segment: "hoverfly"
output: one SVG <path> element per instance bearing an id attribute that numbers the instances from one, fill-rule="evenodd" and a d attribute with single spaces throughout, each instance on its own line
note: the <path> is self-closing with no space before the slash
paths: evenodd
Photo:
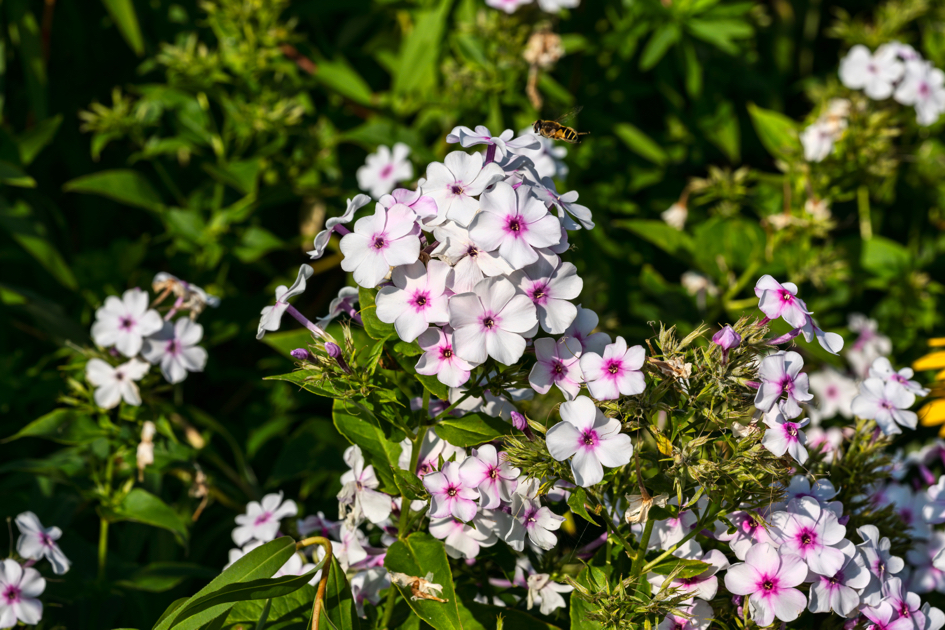
<path id="1" fill-rule="evenodd" d="M 583 106 L 578 106 L 569 111 L 554 121 L 546 120 L 536 120 L 533 125 L 534 132 L 544 137 L 554 140 L 560 140 L 571 143 L 580 143 L 580 136 L 587 135 L 591 132 L 577 132 L 573 128 L 565 126 L 561 123 L 575 116 L 582 110 Z"/>

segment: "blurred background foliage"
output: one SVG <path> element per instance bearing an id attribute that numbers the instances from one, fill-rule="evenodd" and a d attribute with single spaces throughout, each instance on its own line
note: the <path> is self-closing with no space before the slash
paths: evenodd
<path id="1" fill-rule="evenodd" d="M 107 572 L 98 577 L 95 558 L 102 504 L 95 501 L 103 437 L 91 430 L 0 443 L 0 484 L 7 516 L 28 509 L 67 532 L 60 544 L 75 564 L 71 574 L 48 588 L 45 627 L 146 627 L 172 601 L 226 562 L 232 518 L 245 502 L 277 488 L 333 518 L 344 442 L 332 428 L 328 402 L 261 377 L 286 371 L 286 352 L 304 343 L 294 330 L 254 340 L 258 314 L 278 284 L 289 284 L 326 217 L 337 215 L 357 189 L 355 171 L 378 145 L 408 144 L 416 174 L 451 150 L 444 137 L 456 124 L 518 130 L 583 104 L 576 126 L 592 135 L 570 150 L 559 190 L 575 189 L 599 226 L 572 235 L 573 259 L 585 281 L 584 305 L 600 312 L 602 327 L 636 341 L 652 334 L 648 321 L 661 320 L 688 332 L 700 323 L 731 321 L 757 304 L 750 287 L 763 272 L 802 284 L 802 294 L 825 329 L 844 332 L 848 312 L 868 313 L 893 340 L 900 365 L 923 352 L 926 337 L 942 333 L 941 279 L 945 277 L 945 148 L 936 136 L 944 122 L 893 141 L 883 118 L 862 122 L 869 142 L 847 148 L 813 180 L 796 171 L 796 132 L 838 88 L 837 60 L 853 42 L 875 46 L 896 37 L 913 44 L 938 67 L 945 66 L 945 5 L 917 0 L 880 4 L 861 0 L 584 0 L 579 8 L 548 15 L 531 3 L 510 16 L 477 0 L 174 0 L 104 0 L 100 3 L 8 0 L 0 4 L 0 303 L 0 411 L 4 438 L 52 410 L 67 390 L 69 343 L 87 346 L 94 311 L 106 297 L 134 286 L 148 287 L 156 271 L 169 271 L 223 297 L 222 307 L 204 313 L 208 367 L 169 393 L 174 413 L 158 410 L 174 440 L 159 450 L 142 486 L 162 500 L 158 519 L 113 510 Z M 337 249 L 313 265 L 317 274 L 296 306 L 314 318 L 346 282 Z M 533 33 L 560 33 L 564 55 L 549 68 L 530 67 L 522 55 Z M 813 223 L 802 210 L 811 190 L 834 200 L 832 222 Z M 198 500 L 188 495 L 198 459 L 212 492 L 208 508 L 192 523 Z M 690 211 L 685 232 L 666 225 L 659 215 L 681 198 Z M 121 438 L 133 449 L 138 431 L 125 428 Z M 804 350 L 823 362 L 835 360 L 808 344 Z"/>

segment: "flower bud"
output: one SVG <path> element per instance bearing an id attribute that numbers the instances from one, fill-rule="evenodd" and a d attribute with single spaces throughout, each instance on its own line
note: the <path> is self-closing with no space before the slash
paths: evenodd
<path id="1" fill-rule="evenodd" d="M 290 354 L 292 357 L 300 361 L 311 361 L 313 358 L 309 350 L 302 348 L 298 348 L 291 351 Z"/>
<path id="2" fill-rule="evenodd" d="M 727 325 L 712 336 L 712 342 L 720 346 L 724 353 L 739 346 L 742 340 L 742 337 L 732 329 L 731 325 Z"/>

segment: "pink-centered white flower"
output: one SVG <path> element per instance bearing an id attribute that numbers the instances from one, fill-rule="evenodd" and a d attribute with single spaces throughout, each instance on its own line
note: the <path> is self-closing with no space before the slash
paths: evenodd
<path id="1" fill-rule="evenodd" d="M 186 379 L 188 372 L 203 372 L 208 357 L 206 349 L 197 345 L 201 341 L 203 334 L 203 326 L 185 317 L 180 317 L 174 323 L 166 322 L 161 330 L 146 339 L 142 348 L 142 356 L 152 364 L 159 364 L 164 378 L 170 383 L 179 383 Z"/>
<path id="2" fill-rule="evenodd" d="M 603 479 L 603 465 L 612 468 L 627 465 L 634 453 L 630 436 L 620 432 L 621 424 L 619 420 L 607 417 L 596 407 L 591 399 L 585 396 L 578 396 L 575 400 L 563 403 L 560 408 L 561 422 L 549 429 L 546 435 L 546 442 L 550 455 L 559 462 L 571 457 L 571 468 L 576 484 L 583 487 L 595 485 Z"/>
<path id="3" fill-rule="evenodd" d="M 761 383 L 755 398 L 755 406 L 765 412 L 771 411 L 784 394 L 786 398 L 781 404 L 785 416 L 792 418 L 796 417 L 801 413 L 800 402 L 807 402 L 814 397 L 808 390 L 809 385 L 808 376 L 801 372 L 803 365 L 803 358 L 795 351 L 780 351 L 762 359 L 758 372 Z"/>
<path id="4" fill-rule="evenodd" d="M 17 515 L 15 522 L 20 532 L 17 542 L 17 553 L 24 558 L 34 560 L 48 559 L 53 568 L 53 572 L 57 575 L 65 574 L 69 569 L 71 564 L 56 542 L 62 535 L 61 529 L 56 526 L 45 528 L 33 512 L 29 511 Z"/>
<path id="5" fill-rule="evenodd" d="M 884 601 L 880 601 L 876 605 L 863 607 L 862 614 L 871 622 L 869 626 L 870 630 L 915 630 L 915 625 L 910 617 L 906 617 L 898 616 L 891 603 Z"/>
<path id="6" fill-rule="evenodd" d="M 232 533 L 232 539 L 236 545 L 241 546 L 251 540 L 256 540 L 264 543 L 274 540 L 278 532 L 282 519 L 296 515 L 298 511 L 297 505 L 291 500 L 283 501 L 283 492 L 266 494 L 260 502 L 252 501 L 247 504 L 246 513 L 235 518 L 237 526 Z"/>
<path id="7" fill-rule="evenodd" d="M 46 583 L 38 571 L 32 568 L 22 566 L 14 560 L 9 558 L 0 561 L 0 628 L 11 628 L 20 623 L 28 625 L 36 625 L 42 620 L 43 604 L 38 598 L 45 589 Z"/>
<path id="8" fill-rule="evenodd" d="M 827 158 L 833 150 L 835 141 L 838 137 L 836 126 L 827 121 L 819 120 L 804 129 L 799 135 L 804 151 L 804 157 L 807 162 L 820 162 Z"/>
<path id="9" fill-rule="evenodd" d="M 139 390 L 135 382 L 143 378 L 150 368 L 149 364 L 136 358 L 115 367 L 103 360 L 94 357 L 86 364 L 86 377 L 90 384 L 96 387 L 94 398 L 96 404 L 104 409 L 110 409 L 116 407 L 123 399 L 128 405 L 138 406 L 142 404 Z"/>
<path id="10" fill-rule="evenodd" d="M 95 314 L 96 320 L 92 327 L 91 333 L 94 341 L 98 346 L 105 347 L 113 346 L 126 357 L 133 357 L 140 352 L 144 337 L 159 331 L 164 323 L 157 311 L 149 308 L 149 294 L 136 287 L 124 292 L 121 299 L 115 296 L 109 296 Z"/>
<path id="11" fill-rule="evenodd" d="M 905 71 L 903 79 L 898 85 L 894 94 L 895 100 L 906 105 L 915 105 L 918 125 L 928 126 L 935 123 L 945 110 L 945 73 L 940 69 L 934 67 L 931 62 L 917 59 L 905 62 Z"/>
<path id="12" fill-rule="evenodd" d="M 885 382 L 897 382 L 908 391 L 918 396 L 925 396 L 929 394 L 929 389 L 922 387 L 918 381 L 911 380 L 914 375 L 913 369 L 906 367 L 896 371 L 887 357 L 879 357 L 872 364 L 869 371 L 869 377 L 882 379 Z"/>
<path id="13" fill-rule="evenodd" d="M 480 202 L 475 199 L 486 189 L 502 179 L 505 174 L 502 168 L 494 163 L 483 165 L 483 155 L 479 153 L 469 154 L 458 150 L 447 155 L 443 163 L 434 162 L 429 165 L 426 172 L 426 178 L 421 180 L 419 184 L 425 194 L 434 199 L 438 208 L 437 216 L 427 223 L 435 225 L 449 219 L 465 227 L 469 225 L 480 206 Z"/>
<path id="14" fill-rule="evenodd" d="M 866 568 L 862 556 L 858 554 L 855 546 L 849 540 L 842 540 L 837 546 L 844 556 L 844 565 L 833 575 L 816 575 L 810 589 L 810 600 L 808 609 L 815 613 L 826 613 L 832 611 L 843 617 L 849 617 L 860 604 L 859 592 L 870 582 L 870 573 Z"/>
<path id="15" fill-rule="evenodd" d="M 852 418 L 851 405 L 859 390 L 855 381 L 831 368 L 826 368 L 809 375 L 809 388 L 814 397 L 813 399 L 817 404 L 811 411 L 812 419 L 816 422 L 822 419 L 830 419 L 838 414 L 846 418 Z"/>
<path id="16" fill-rule="evenodd" d="M 354 280 L 362 287 L 373 288 L 387 276 L 391 267 L 410 264 L 418 260 L 420 251 L 420 227 L 417 222 L 416 214 L 407 205 L 397 204 L 387 210 L 378 203 L 374 215 L 367 217 L 363 217 L 355 223 L 354 231 L 344 236 L 339 244 L 344 257 L 341 264 L 342 269 L 353 273 Z"/>
<path id="17" fill-rule="evenodd" d="M 469 524 L 450 516 L 438 519 L 431 518 L 429 526 L 430 535 L 443 541 L 448 556 L 452 558 L 472 560 L 477 557 L 482 547 L 489 547 L 495 545 L 498 539 L 496 535 L 492 530 L 482 526 L 474 527 Z"/>
<path id="18" fill-rule="evenodd" d="M 377 202 L 388 210 L 398 204 L 406 205 L 424 222 L 431 220 L 438 215 L 437 203 L 430 196 L 424 195 L 422 189 L 418 187 L 415 191 L 401 188 L 393 190 L 390 194 L 383 195 Z"/>
<path id="19" fill-rule="evenodd" d="M 900 426 L 915 429 L 918 419 L 916 413 L 908 410 L 915 402 L 915 395 L 909 391 L 899 383 L 894 381 L 885 382 L 879 378 L 868 378 L 860 385 L 860 394 L 853 400 L 851 407 L 854 414 L 861 418 L 874 420 L 885 435 L 901 434 Z"/>
<path id="20" fill-rule="evenodd" d="M 517 138 L 513 139 L 514 131 L 506 128 L 499 136 L 493 136 L 488 128 L 480 125 L 473 130 L 464 126 L 456 126 L 446 138 L 447 143 L 458 143 L 464 148 L 482 144 L 495 146 L 497 155 L 503 157 L 509 152 L 517 153 L 527 149 L 533 150 L 540 148 L 537 136 L 531 133 L 525 133 Z"/>
<path id="21" fill-rule="evenodd" d="M 498 182 L 492 189 L 483 193 L 480 199 L 480 211 L 469 225 L 469 234 L 473 241 L 485 251 L 495 251 L 514 269 L 520 269 L 538 260 L 539 255 L 536 249 L 554 246 L 561 240 L 560 222 L 549 214 L 544 204 L 536 197 L 528 186 L 520 186 L 517 190 L 505 182 Z"/>
<path id="22" fill-rule="evenodd" d="M 679 612 L 684 614 L 669 613 L 658 625 L 657 630 L 707 630 L 712 620 L 714 613 L 711 607 L 707 602 L 699 600 L 691 605 L 680 607 Z"/>
<path id="23" fill-rule="evenodd" d="M 911 588 L 918 593 L 926 593 L 936 591 L 945 593 L 945 572 L 940 568 L 945 557 L 945 533 L 938 531 L 934 531 L 928 541 L 915 541 L 911 549 L 906 552 L 906 559 L 912 568 L 912 573 L 909 583 Z"/>
<path id="24" fill-rule="evenodd" d="M 453 337 L 455 352 L 470 363 L 481 364 L 490 356 L 505 365 L 512 365 L 522 357 L 526 344 L 524 335 L 538 325 L 535 305 L 527 296 L 517 293 L 513 284 L 505 277 L 485 278 L 478 283 L 472 292 L 455 295 L 449 300 L 450 324 L 454 330 Z"/>
<path id="25" fill-rule="evenodd" d="M 377 490 L 380 484 L 372 465 L 365 466 L 365 461 L 360 448 L 355 445 L 348 448 L 344 454 L 344 460 L 351 469 L 342 475 L 340 480 L 343 486 L 337 497 L 341 506 L 346 506 L 353 521 L 358 522 L 365 517 L 374 524 L 379 524 L 390 516 L 392 509 L 391 497 Z"/>
<path id="26" fill-rule="evenodd" d="M 257 339 L 262 339 L 266 332 L 273 332 L 279 329 L 283 315 L 290 307 L 288 300 L 305 292 L 307 280 L 313 275 L 314 271 L 310 265 L 305 264 L 300 266 L 296 280 L 288 288 L 283 285 L 278 286 L 275 291 L 276 300 L 274 305 L 264 307 L 261 312 L 260 321 L 257 332 Z"/>
<path id="27" fill-rule="evenodd" d="M 419 261 L 394 268 L 391 279 L 394 285 L 383 287 L 376 296 L 377 316 L 382 322 L 393 323 L 400 338 L 406 342 L 413 342 L 432 324 L 446 324 L 449 320 L 448 297 L 446 293 L 446 282 L 450 267 L 441 261 L 431 260 L 426 267 Z"/>
<path id="28" fill-rule="evenodd" d="M 480 496 L 480 508 L 485 509 L 496 509 L 504 502 L 511 502 L 511 495 L 517 487 L 521 470 L 510 465 L 504 452 L 497 452 L 495 447 L 489 443 L 473 450 L 472 455 L 463 461 L 460 467 L 460 476 L 465 486 L 478 489 Z"/>
<path id="29" fill-rule="evenodd" d="M 430 376 L 436 376 L 438 381 L 452 388 L 458 387 L 468 381 L 471 371 L 475 366 L 458 356 L 454 350 L 452 329 L 445 330 L 431 326 L 416 339 L 423 352 L 415 368 L 418 374 Z"/>
<path id="30" fill-rule="evenodd" d="M 511 274 L 514 270 L 498 253 L 485 251 L 471 239 L 468 229 L 448 220 L 434 229 L 434 236 L 440 242 L 430 255 L 440 258 L 453 268 L 447 282 L 448 287 L 455 293 L 463 293 L 471 291 L 484 278 Z"/>
<path id="31" fill-rule="evenodd" d="M 553 180 L 549 177 L 542 177 L 538 183 L 526 179 L 525 184 L 530 187 L 535 195 L 550 208 L 555 207 L 562 226 L 568 230 L 575 230 L 583 228 L 590 230 L 595 227 L 590 209 L 583 205 L 576 203 L 579 196 L 578 192 L 573 190 L 559 195 Z"/>
<path id="32" fill-rule="evenodd" d="M 754 291 L 759 300 L 759 308 L 767 318 L 773 320 L 780 317 L 793 327 L 798 328 L 806 323 L 810 314 L 805 303 L 797 297 L 797 286 L 793 283 L 787 282 L 782 284 L 778 282 L 770 275 L 764 275 L 757 281 Z"/>
<path id="33" fill-rule="evenodd" d="M 528 593 L 527 598 L 527 610 L 531 610 L 538 603 L 541 614 L 549 615 L 558 609 L 565 608 L 567 604 L 561 594 L 571 592 L 574 587 L 553 581 L 550 575 L 542 573 L 536 573 L 527 578 Z"/>
<path id="34" fill-rule="evenodd" d="M 832 576 L 842 569 L 846 561 L 844 553 L 835 546 L 843 540 L 846 532 L 845 526 L 839 524 L 837 516 L 830 510 L 823 509 L 818 501 L 811 497 L 803 497 L 790 501 L 786 511 L 777 512 L 771 516 L 771 536 L 774 542 L 780 545 L 779 554 L 793 554 L 804 560 L 813 572 L 821 575 Z"/>
<path id="35" fill-rule="evenodd" d="M 553 385 L 558 387 L 564 395 L 566 400 L 573 400 L 580 392 L 583 375 L 580 365 L 580 358 L 583 351 L 578 339 L 565 337 L 557 341 L 550 338 L 543 338 L 535 340 L 534 344 L 537 360 L 529 375 L 529 383 L 534 390 L 540 394 L 546 394 Z"/>
<path id="36" fill-rule="evenodd" d="M 599 316 L 593 310 L 577 305 L 577 314 L 574 320 L 565 332 L 564 336 L 576 339 L 581 345 L 582 351 L 603 354 L 605 347 L 611 343 L 610 336 L 604 332 L 593 332 L 599 324 Z"/>
<path id="37" fill-rule="evenodd" d="M 841 82 L 847 87 L 853 89 L 863 89 L 867 96 L 875 100 L 883 100 L 893 95 L 894 85 L 904 74 L 904 65 L 897 57 L 896 49 L 889 47 L 879 47 L 874 54 L 866 47 L 862 45 L 855 45 L 841 61 L 839 71 Z"/>
<path id="38" fill-rule="evenodd" d="M 762 445 L 776 456 L 780 457 L 787 453 L 796 461 L 801 464 L 807 461 L 808 455 L 806 448 L 807 438 L 801 429 L 809 423 L 809 419 L 806 418 L 800 421 L 788 420 L 778 408 L 764 414 L 764 422 L 768 427 L 762 439 Z"/>
<path id="39" fill-rule="evenodd" d="M 499 526 L 504 530 L 503 539 L 515 550 L 521 552 L 524 548 L 526 535 L 532 544 L 541 549 L 550 550 L 557 544 L 557 537 L 552 532 L 558 530 L 565 519 L 555 514 L 546 506 L 541 506 L 537 498 L 529 498 L 515 492 L 512 497 L 511 514 L 506 516 L 504 512 L 496 511 L 496 516 L 500 517 Z"/>
<path id="40" fill-rule="evenodd" d="M 803 593 L 794 587 L 802 583 L 807 576 L 807 566 L 801 558 L 792 554 L 781 555 L 773 546 L 767 543 L 761 543 L 754 546 L 747 552 L 745 562 L 733 565 L 726 573 L 724 582 L 728 591 L 737 595 L 748 596 L 753 619 L 761 628 L 773 624 L 775 618 L 788 622 L 795 620 L 805 608 L 807 601 Z"/>
<path id="41" fill-rule="evenodd" d="M 555 335 L 563 334 L 577 317 L 577 307 L 569 301 L 578 297 L 583 287 L 583 280 L 578 276 L 576 267 L 570 263 L 562 263 L 560 258 L 553 254 L 540 254 L 537 261 L 513 273 L 509 279 L 535 304 L 540 325 L 545 332 Z"/>
<path id="42" fill-rule="evenodd" d="M 587 352 L 582 355 L 580 363 L 591 396 L 598 400 L 613 400 L 623 395 L 628 396 L 640 394 L 645 390 L 645 380 L 641 370 L 645 360 L 645 349 L 640 345 L 629 347 L 623 337 L 618 337 L 615 341 L 605 347 L 602 354 Z"/>
<path id="43" fill-rule="evenodd" d="M 413 167 L 408 158 L 410 151 L 410 147 L 403 143 L 395 143 L 392 150 L 388 147 L 382 145 L 378 147 L 376 152 L 367 156 L 365 165 L 357 170 L 356 175 L 359 187 L 368 192 L 376 199 L 392 191 L 397 183 L 413 178 Z"/>
<path id="44" fill-rule="evenodd" d="M 729 533 L 727 524 L 723 522 L 718 522 L 714 533 L 717 540 L 728 543 L 731 549 L 739 560 L 745 560 L 748 551 L 756 544 L 773 542 L 767 532 L 765 522 L 751 513 L 742 511 L 737 511 L 729 514 L 727 518 L 734 527 L 734 531 Z"/>
<path id="45" fill-rule="evenodd" d="M 460 470 L 460 464 L 453 462 L 446 462 L 440 471 L 427 474 L 423 478 L 423 484 L 431 496 L 430 518 L 444 518 L 452 516 L 464 522 L 469 522 L 476 516 L 477 510 L 476 500 L 480 499 L 480 494 L 476 487 L 470 487 L 465 484 Z"/>

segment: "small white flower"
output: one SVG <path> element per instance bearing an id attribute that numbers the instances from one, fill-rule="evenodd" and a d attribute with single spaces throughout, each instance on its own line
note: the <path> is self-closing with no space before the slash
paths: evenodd
<path id="1" fill-rule="evenodd" d="M 571 592 L 574 587 L 552 581 L 549 574 L 533 574 L 527 578 L 528 591 L 527 600 L 527 609 L 531 610 L 535 604 L 539 604 L 541 614 L 548 615 L 560 608 L 565 608 L 567 604 L 561 594 Z"/>
<path id="2" fill-rule="evenodd" d="M 580 3 L 580 0 L 538 0 L 538 4 L 543 11 L 550 13 L 556 13 L 562 9 L 566 8 L 570 9 L 578 7 Z M 544 612 L 544 606 L 543 609 L 543 614 L 549 614 Z"/>
<path id="3" fill-rule="evenodd" d="M 461 151 L 456 151 L 447 155 L 443 163 L 434 162 L 428 166 L 425 180 L 421 180 L 419 185 L 426 195 L 434 199 L 438 208 L 437 216 L 427 222 L 432 225 L 438 225 L 449 219 L 465 227 L 469 225 L 479 208 L 478 196 L 490 186 L 503 178 L 505 174 L 499 164 L 491 163 L 484 166 L 482 154 L 476 153 L 471 155 Z"/>
<path id="4" fill-rule="evenodd" d="M 933 124 L 945 110 L 945 73 L 928 62 L 920 60 L 906 61 L 904 78 L 897 88 L 894 95 L 895 100 L 905 105 L 914 105 L 917 113 L 917 121 L 920 125 L 927 126 Z"/>
<path id="5" fill-rule="evenodd" d="M 893 95 L 893 84 L 902 77 L 904 70 L 904 65 L 897 57 L 897 49 L 890 47 L 880 47 L 873 55 L 864 45 L 857 45 L 852 47 L 848 53 L 841 62 L 839 71 L 840 79 L 845 86 L 852 89 L 863 89 L 867 96 L 875 100 L 883 100 Z"/>
<path id="6" fill-rule="evenodd" d="M 12 559 L 5 559 L 0 562 L 0 628 L 11 628 L 20 622 L 27 625 L 36 625 L 41 621 L 43 610 L 42 602 L 37 599 L 45 589 L 46 582 L 34 568 L 25 568 Z"/>
<path id="7" fill-rule="evenodd" d="M 907 410 L 915 403 L 915 395 L 909 391 L 899 383 L 894 381 L 885 382 L 879 378 L 868 378 L 861 384 L 860 395 L 852 401 L 852 412 L 863 419 L 874 419 L 884 434 L 889 435 L 901 433 L 900 425 L 914 430 L 917 423 L 917 413 Z"/>
<path id="8" fill-rule="evenodd" d="M 36 515 L 31 510 L 18 515 L 15 520 L 20 533 L 17 543 L 17 553 L 24 558 L 39 560 L 46 557 L 52 565 L 54 574 L 61 575 L 69 570 L 71 563 L 55 542 L 63 535 L 61 529 L 57 527 L 44 528 Z"/>
<path id="9" fill-rule="evenodd" d="M 822 162 L 833 150 L 834 144 L 836 137 L 836 132 L 832 124 L 819 120 L 806 128 L 800 135 L 800 139 L 803 146 L 805 159 L 809 162 Z"/>
<path id="10" fill-rule="evenodd" d="M 115 296 L 109 296 L 95 314 L 96 320 L 92 327 L 92 337 L 96 344 L 102 347 L 113 346 L 126 357 L 133 357 L 139 353 L 144 337 L 160 330 L 164 322 L 157 311 L 148 308 L 149 297 L 147 292 L 134 288 L 124 292 L 121 299 Z"/>
<path id="11" fill-rule="evenodd" d="M 665 223 L 678 230 L 683 230 L 688 216 L 688 210 L 685 204 L 679 202 L 675 202 L 666 210 L 661 213 L 661 218 Z"/>
<path id="12" fill-rule="evenodd" d="M 356 523 L 365 517 L 371 522 L 376 524 L 382 522 L 389 517 L 392 509 L 391 497 L 377 490 L 379 483 L 372 465 L 365 466 L 365 461 L 360 448 L 356 446 L 351 446 L 345 451 L 344 460 L 352 469 L 342 475 L 341 480 L 343 486 L 337 497 L 343 510 L 347 507 L 350 511 L 351 520 Z"/>
<path id="13" fill-rule="evenodd" d="M 257 339 L 262 339 L 266 332 L 273 332 L 279 329 L 283 315 L 289 307 L 288 299 L 303 294 L 306 288 L 306 282 L 313 274 L 313 269 L 309 264 L 301 265 L 295 282 L 288 289 L 283 285 L 278 286 L 275 291 L 276 300 L 274 305 L 262 308 L 257 334 Z"/>
<path id="14" fill-rule="evenodd" d="M 291 500 L 283 501 L 283 492 L 269 494 L 263 497 L 262 502 L 251 501 L 247 506 L 247 510 L 245 514 L 237 516 L 235 520 L 239 526 L 232 531 L 232 539 L 239 547 L 254 539 L 261 542 L 268 542 L 274 540 L 279 530 L 281 520 L 297 514 L 298 510 L 295 502 Z"/>
<path id="15" fill-rule="evenodd" d="M 203 327 L 187 318 L 180 318 L 173 324 L 166 322 L 161 330 L 145 340 L 141 355 L 152 364 L 160 364 L 163 376 L 170 383 L 179 383 L 186 379 L 188 372 L 202 372 L 207 360 L 207 350 L 197 345 L 203 337 Z"/>
<path id="16" fill-rule="evenodd" d="M 151 369 L 149 364 L 136 358 L 115 367 L 101 359 L 93 358 L 88 363 L 86 367 L 86 379 L 97 388 L 94 394 L 95 403 L 104 409 L 110 409 L 116 406 L 122 399 L 129 405 L 138 406 L 142 403 L 138 388 L 134 381 L 140 380 Z"/>
<path id="17" fill-rule="evenodd" d="M 413 178 L 413 167 L 407 158 L 410 154 L 410 149 L 405 143 L 396 143 L 393 147 L 393 151 L 386 146 L 379 146 L 376 153 L 368 154 L 365 165 L 359 168 L 356 174 L 359 187 L 363 190 L 367 191 L 376 199 L 392 191 L 397 183 Z"/>

